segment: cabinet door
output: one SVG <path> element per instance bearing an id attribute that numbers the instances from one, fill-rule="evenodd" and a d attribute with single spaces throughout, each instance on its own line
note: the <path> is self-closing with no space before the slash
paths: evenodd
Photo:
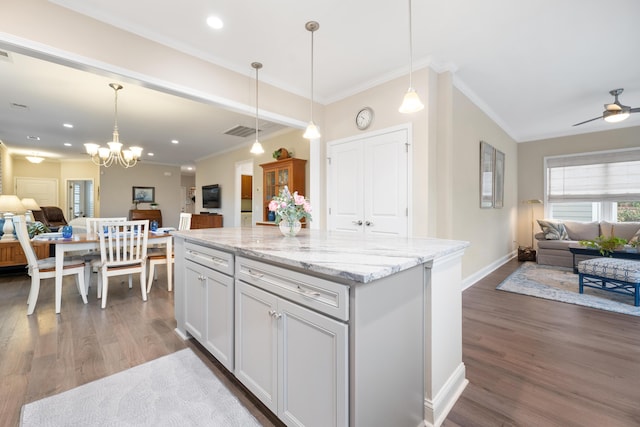
<path id="1" fill-rule="evenodd" d="M 209 269 L 205 269 L 206 275 L 206 336 L 203 344 L 219 362 L 232 372 L 234 364 L 233 356 L 234 352 L 233 345 L 234 321 L 234 301 L 233 278 Z"/>
<path id="2" fill-rule="evenodd" d="M 184 294 L 185 312 L 185 329 L 197 340 L 202 343 L 205 335 L 205 307 L 204 303 L 206 276 L 202 274 L 203 267 L 195 263 L 187 261 L 185 264 L 184 277 L 184 284 L 185 290 Z"/>
<path id="3" fill-rule="evenodd" d="M 348 388 L 347 325 L 282 299 L 279 299 L 277 312 L 279 325 L 278 344 L 279 351 L 278 360 L 278 416 L 289 426 L 323 427 L 348 425 Z"/>
<path id="4" fill-rule="evenodd" d="M 277 414 L 277 320 L 275 316 L 277 305 L 277 297 L 240 281 L 235 282 L 235 376 L 261 401 L 273 412 Z"/>

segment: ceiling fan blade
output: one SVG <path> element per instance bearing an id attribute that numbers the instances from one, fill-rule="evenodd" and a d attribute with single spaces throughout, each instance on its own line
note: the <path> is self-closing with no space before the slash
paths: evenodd
<path id="1" fill-rule="evenodd" d="M 602 119 L 602 116 L 601 116 L 591 119 L 578 123 L 577 123 L 572 126 L 576 126 L 580 125 L 593 121 L 600 119 Z"/>
<path id="2" fill-rule="evenodd" d="M 639 113 L 640 111 L 640 107 L 636 108 L 632 108 L 630 109 L 630 113 Z"/>

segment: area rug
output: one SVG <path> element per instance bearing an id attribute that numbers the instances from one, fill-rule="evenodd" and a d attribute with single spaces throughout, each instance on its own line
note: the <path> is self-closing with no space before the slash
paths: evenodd
<path id="1" fill-rule="evenodd" d="M 584 294 L 579 294 L 579 284 L 578 275 L 570 268 L 546 266 L 531 262 L 526 262 L 514 272 L 496 288 L 500 290 L 568 303 L 637 316 L 640 316 L 640 307 L 633 306 L 633 297 L 621 295 L 592 288 L 584 287 Z"/>
<path id="2" fill-rule="evenodd" d="M 189 348 L 180 351 L 50 397 L 23 405 L 21 417 L 21 426 L 143 426 L 257 426 L 261 425 Z"/>

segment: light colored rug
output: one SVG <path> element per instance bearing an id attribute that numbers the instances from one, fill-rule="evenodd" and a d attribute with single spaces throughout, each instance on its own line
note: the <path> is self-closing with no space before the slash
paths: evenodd
<path id="1" fill-rule="evenodd" d="M 22 426 L 144 426 L 260 426 L 260 424 L 189 348 L 180 351 L 44 399 L 23 406 L 21 417 Z"/>
<path id="2" fill-rule="evenodd" d="M 633 305 L 633 297 L 613 293 L 592 288 L 584 287 L 584 294 L 579 294 L 579 283 L 578 274 L 574 274 L 572 269 L 568 268 L 539 265 L 533 262 L 526 262 L 496 288 L 500 290 L 568 303 L 637 316 L 640 316 L 640 308 Z"/>

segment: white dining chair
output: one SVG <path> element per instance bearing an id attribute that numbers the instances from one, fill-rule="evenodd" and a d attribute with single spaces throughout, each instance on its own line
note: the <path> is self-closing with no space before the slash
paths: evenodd
<path id="1" fill-rule="evenodd" d="M 31 278 L 31 285 L 27 303 L 27 315 L 33 314 L 39 294 L 41 282 L 44 279 L 55 278 L 55 258 L 51 257 L 43 259 L 37 259 L 37 258 L 28 234 L 25 217 L 22 215 L 12 217 L 17 237 L 28 262 L 28 273 Z M 64 263 L 63 276 L 76 275 L 76 284 L 84 304 L 87 304 L 87 300 L 84 277 L 85 263 L 81 257 L 65 257 Z M 62 289 L 55 288 L 55 312 L 60 314 L 61 304 Z"/>
<path id="2" fill-rule="evenodd" d="M 146 285 L 146 269 L 149 220 L 137 220 L 135 221 L 106 221 L 98 223 L 98 233 L 100 245 L 100 260 L 93 261 L 92 265 L 97 266 L 99 271 L 98 278 L 98 298 L 102 298 L 102 309 L 106 307 L 110 277 L 139 273 L 141 293 L 143 302 L 147 300 Z M 131 277 L 128 285 L 131 289 Z"/>
<path id="3" fill-rule="evenodd" d="M 83 252 L 82 255 L 88 267 L 85 270 L 85 281 L 87 293 L 91 285 L 91 281 L 92 273 L 98 270 L 93 268 L 92 264 L 95 261 L 100 259 L 100 253 L 98 248 Z M 87 235 L 91 235 L 95 234 L 99 223 L 106 221 L 116 221 L 120 222 L 127 221 L 128 217 L 104 217 L 100 218 L 92 217 L 87 217 L 85 220 L 85 227 Z"/>
<path id="4" fill-rule="evenodd" d="M 148 253 L 149 274 L 147 288 L 147 294 L 150 290 L 154 280 L 157 280 L 157 273 L 156 266 L 162 265 L 166 265 L 167 259 L 165 250 L 155 248 Z M 192 213 L 180 213 L 179 220 L 178 230 L 190 230 L 191 222 Z M 168 291 L 172 292 L 172 281 L 168 279 Z M 174 262 L 174 258 L 172 253 L 171 262 Z"/>

